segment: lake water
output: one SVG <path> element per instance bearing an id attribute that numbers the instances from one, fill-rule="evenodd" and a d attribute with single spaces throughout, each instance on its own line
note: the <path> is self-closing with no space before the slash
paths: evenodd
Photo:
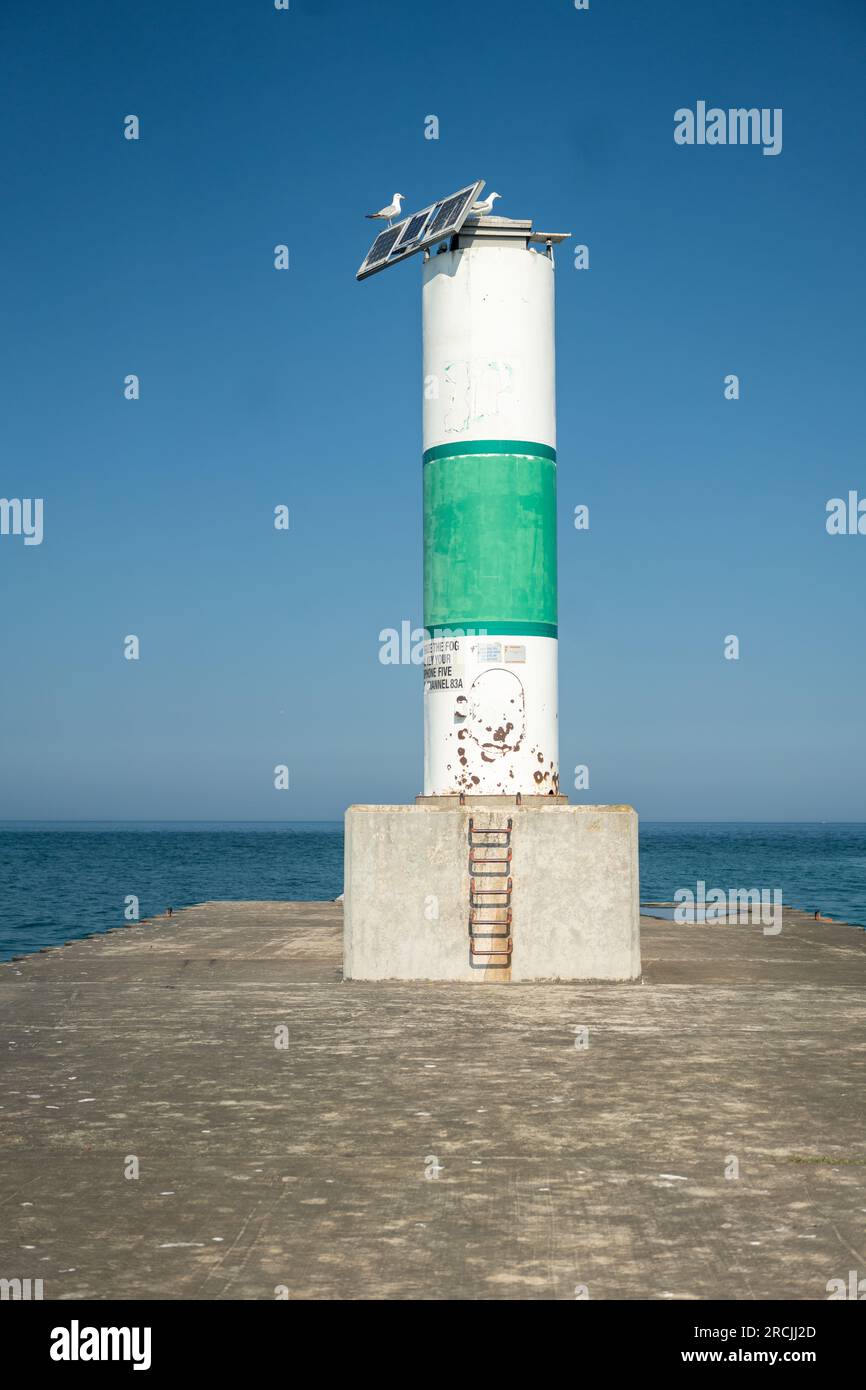
<path id="1" fill-rule="evenodd" d="M 212 899 L 329 900 L 343 889 L 343 838 L 341 822 L 279 823 L 5 823 L 0 823 L 0 959 L 122 924 L 126 897 L 136 895 L 142 917 Z M 781 889 L 784 903 L 866 926 L 866 824 L 656 823 L 641 824 L 641 899 L 671 902 L 676 888 L 695 888 L 700 879 L 710 889 L 756 888 Z"/>

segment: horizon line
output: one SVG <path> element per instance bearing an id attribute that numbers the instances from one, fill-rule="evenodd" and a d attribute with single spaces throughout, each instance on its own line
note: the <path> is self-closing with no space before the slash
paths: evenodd
<path id="1" fill-rule="evenodd" d="M 291 820 L 266 818 L 229 818 L 215 819 L 209 818 L 117 817 L 59 818 L 37 817 L 0 818 L 0 825 L 48 824 L 79 825 L 109 824 L 218 825 L 286 825 L 309 824 L 342 824 L 342 816 L 325 818 L 311 817 Z M 658 825 L 724 825 L 728 824 L 751 825 L 866 825 L 866 820 L 829 820 L 777 819 L 751 820 L 733 817 L 728 817 L 716 820 L 703 818 L 666 819 L 646 818 L 640 823 Z M 587 803 L 574 802 L 573 806 L 581 806 Z"/>

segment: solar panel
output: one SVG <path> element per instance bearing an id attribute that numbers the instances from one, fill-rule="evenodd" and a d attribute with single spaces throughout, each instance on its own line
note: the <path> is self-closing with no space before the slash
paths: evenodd
<path id="1" fill-rule="evenodd" d="M 399 249 L 405 249 L 413 242 L 420 239 L 424 227 L 430 218 L 430 212 L 428 210 L 413 216 L 405 223 L 398 242 Z"/>
<path id="2" fill-rule="evenodd" d="M 369 254 L 368 259 L 372 261 L 383 259 L 387 259 L 388 254 L 400 234 L 400 227 L 387 229 L 378 235 Z"/>
<path id="3" fill-rule="evenodd" d="M 484 186 L 484 180 L 479 180 L 445 199 L 440 199 L 382 232 L 378 235 L 355 277 L 360 280 L 418 252 L 433 242 L 450 236 L 459 231 Z"/>
<path id="4" fill-rule="evenodd" d="M 449 199 L 442 204 L 432 221 L 430 228 L 430 236 L 438 235 L 453 222 L 464 201 L 464 194 L 459 194 Z"/>

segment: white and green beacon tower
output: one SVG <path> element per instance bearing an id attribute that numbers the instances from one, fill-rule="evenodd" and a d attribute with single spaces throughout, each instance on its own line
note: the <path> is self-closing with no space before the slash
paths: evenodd
<path id="1" fill-rule="evenodd" d="M 411 806 L 352 806 L 346 814 L 344 976 L 349 979 L 411 979 L 501 983 L 536 980 L 631 980 L 640 976 L 637 817 L 631 806 L 570 805 L 560 790 L 557 690 L 557 597 L 554 246 L 569 234 L 534 232 L 531 223 L 473 211 L 484 185 L 480 180 L 381 230 L 358 272 L 358 280 L 423 251 L 424 791 Z"/>

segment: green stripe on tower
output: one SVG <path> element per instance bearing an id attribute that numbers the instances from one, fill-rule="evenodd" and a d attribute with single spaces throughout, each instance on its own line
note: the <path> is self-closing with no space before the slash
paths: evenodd
<path id="1" fill-rule="evenodd" d="M 425 452 L 424 488 L 424 627 L 469 628 L 519 635 L 556 635 L 557 611 L 556 550 L 556 465 L 549 447 L 522 441 L 471 441 L 467 444 L 443 446 Z M 516 446 L 520 452 L 503 452 Z"/>
<path id="2" fill-rule="evenodd" d="M 489 621 L 485 619 L 464 620 L 460 625 L 436 626 L 426 629 L 427 636 L 431 638 L 462 636 L 474 637 L 479 636 L 539 636 L 557 639 L 558 632 L 557 625 L 548 623 L 532 623 L 516 621 L 502 622 Z"/>
<path id="3" fill-rule="evenodd" d="M 423 464 L 442 458 L 478 455 L 516 455 L 550 459 L 556 462 L 556 452 L 554 448 L 530 441 L 512 440 L 472 440 L 432 447 L 424 451 Z"/>

